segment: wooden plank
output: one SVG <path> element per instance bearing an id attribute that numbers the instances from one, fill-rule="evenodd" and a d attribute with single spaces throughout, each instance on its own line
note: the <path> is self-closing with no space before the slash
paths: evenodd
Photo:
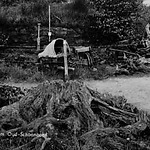
<path id="1" fill-rule="evenodd" d="M 129 54 L 138 56 L 139 57 L 141 56 L 139 54 L 126 51 L 117 49 L 109 48 L 109 50 L 114 51 L 116 51 Z"/>
<path id="2" fill-rule="evenodd" d="M 66 69 L 65 68 L 61 66 L 58 66 L 57 69 L 62 70 Z M 76 69 L 72 67 L 68 67 L 68 70 L 70 70 L 74 71 Z"/>

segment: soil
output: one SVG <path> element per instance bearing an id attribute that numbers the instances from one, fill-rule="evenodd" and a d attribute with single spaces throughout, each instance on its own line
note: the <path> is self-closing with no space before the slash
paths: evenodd
<path id="1" fill-rule="evenodd" d="M 149 112 L 150 114 L 150 77 L 148 76 L 144 76 L 142 77 L 115 77 L 103 80 L 87 80 L 86 79 L 85 84 L 94 89 L 95 89 L 101 93 L 111 93 L 112 95 L 121 96 L 125 96 L 126 99 L 127 97 L 128 103 L 134 104 L 137 108 L 142 109 Z M 34 87 L 38 85 L 38 83 L 15 83 L 9 82 L 8 85 L 16 86 L 24 88 L 29 88 Z"/>

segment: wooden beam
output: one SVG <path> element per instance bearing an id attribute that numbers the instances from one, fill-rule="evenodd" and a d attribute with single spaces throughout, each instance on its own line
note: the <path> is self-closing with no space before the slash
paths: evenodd
<path id="1" fill-rule="evenodd" d="M 67 44 L 65 39 L 63 42 L 64 56 L 64 64 L 65 72 L 64 77 L 64 81 L 67 81 L 68 79 L 68 68 L 67 55 Z"/>

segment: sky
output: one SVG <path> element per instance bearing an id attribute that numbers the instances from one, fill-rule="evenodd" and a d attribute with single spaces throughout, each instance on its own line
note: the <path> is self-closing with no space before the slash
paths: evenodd
<path id="1" fill-rule="evenodd" d="M 150 0 L 144 0 L 144 2 L 143 3 L 149 6 L 150 6 Z"/>

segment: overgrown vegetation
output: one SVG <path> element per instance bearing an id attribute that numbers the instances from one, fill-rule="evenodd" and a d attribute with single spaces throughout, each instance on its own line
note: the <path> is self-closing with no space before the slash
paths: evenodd
<path id="1" fill-rule="evenodd" d="M 43 27 L 41 31 L 41 35 L 46 34 L 45 38 L 41 37 L 41 41 L 46 41 L 43 43 L 48 43 L 48 38 L 47 34 L 48 30 L 48 5 L 51 4 L 51 26 L 56 28 L 60 27 L 59 33 L 61 32 L 61 28 L 69 29 L 73 29 L 80 37 L 87 44 L 99 45 L 104 44 L 113 44 L 118 41 L 126 39 L 131 39 L 135 37 L 144 35 L 144 29 L 146 24 L 149 20 L 149 7 L 142 4 L 143 0 L 106 0 L 99 0 L 101 1 L 93 0 L 74 0 L 69 3 L 67 1 L 57 0 L 39 0 L 35 2 L 34 0 L 15 0 L 11 1 L 7 0 L 0 1 L 0 44 L 14 45 L 15 44 L 32 45 L 36 45 L 37 35 L 37 23 L 41 21 Z M 43 81 L 47 76 L 55 78 L 59 77 L 61 78 L 63 77 L 62 73 L 56 71 L 52 71 L 47 73 L 43 75 L 41 72 L 37 71 L 37 69 L 34 65 L 34 69 L 28 68 L 24 69 L 17 66 L 13 66 L 9 67 L 5 64 L 1 64 L 0 68 L 1 76 L 0 74 L 1 79 L 9 80 L 12 79 L 16 81 Z M 102 65 L 96 64 L 97 71 L 93 71 L 92 69 L 86 68 L 81 67 L 77 68 L 76 72 L 70 74 L 71 78 L 91 78 L 100 79 L 106 76 L 114 74 L 110 70 L 115 68 L 107 68 L 106 65 Z M 96 55 L 100 58 L 102 58 L 102 54 L 99 48 Z M 52 38 L 56 37 L 55 36 L 53 30 L 52 32 Z M 77 42 L 75 40 L 73 37 L 73 44 Z M 68 36 L 65 32 L 64 39 Z"/>
<path id="2" fill-rule="evenodd" d="M 36 39 L 37 29 L 36 27 L 38 22 L 41 22 L 44 27 L 48 28 L 48 5 L 51 4 L 51 23 L 52 27 L 64 27 L 68 29 L 72 28 L 74 30 L 79 34 L 80 34 L 81 38 L 93 44 L 111 44 L 120 40 L 134 37 L 138 34 L 143 36 L 143 30 L 146 24 L 149 20 L 149 7 L 142 4 L 143 0 L 123 0 L 119 1 L 113 0 L 99 0 L 101 1 L 93 0 L 74 0 L 69 3 L 65 1 L 52 0 L 39 0 L 35 1 L 21 0 L 15 0 L 11 1 L 0 1 L 0 29 L 1 35 L 5 35 L 1 38 L 1 44 L 8 36 L 11 45 L 14 41 L 14 35 L 15 31 L 18 34 L 23 32 L 22 29 L 25 30 L 25 34 L 30 33 L 26 36 L 30 37 L 30 44 Z M 29 36 L 32 32 L 35 36 Z"/>
<path id="3" fill-rule="evenodd" d="M 64 77 L 64 73 L 62 70 L 50 69 L 45 70 L 47 71 L 41 72 L 43 71 L 38 71 L 38 68 L 23 68 L 19 66 L 15 65 L 11 66 L 7 66 L 7 65 L 3 63 L 1 64 L 0 65 L 0 81 L 3 82 L 31 82 L 29 83 L 36 82 L 42 82 L 47 79 L 49 80 L 58 79 L 63 79 Z M 88 68 L 87 66 L 80 66 L 76 67 L 75 71 L 69 71 L 69 78 L 74 80 L 77 79 L 103 79 L 107 77 L 112 76 L 114 73 L 114 69 L 113 71 L 105 65 L 97 65 L 97 70 L 95 71 L 94 72 L 92 68 Z"/>
<path id="4" fill-rule="evenodd" d="M 45 77 L 44 76 L 41 72 L 37 71 L 36 68 L 29 68 L 23 69 L 23 68 L 16 65 L 12 66 L 7 66 L 7 65 L 3 63 L 1 64 L 0 65 L 0 80 L 3 81 L 7 81 L 22 82 L 26 81 L 31 82 L 40 82 L 44 81 Z"/>

